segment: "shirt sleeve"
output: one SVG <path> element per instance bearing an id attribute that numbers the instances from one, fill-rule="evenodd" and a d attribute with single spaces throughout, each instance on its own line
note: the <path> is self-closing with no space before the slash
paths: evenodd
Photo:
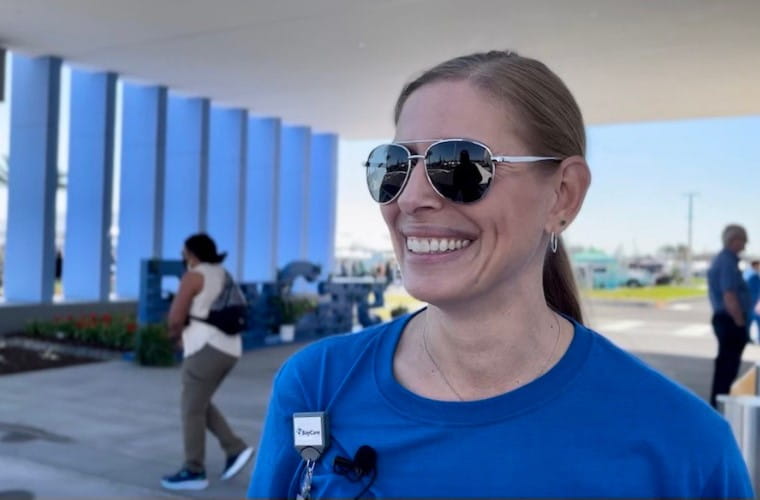
<path id="1" fill-rule="evenodd" d="M 256 460 L 247 494 L 248 499 L 261 498 L 292 498 L 296 495 L 291 493 L 295 487 L 301 463 L 300 457 L 293 447 L 292 424 L 292 414 L 303 407 L 303 389 L 290 360 L 276 375 Z"/>
<path id="2" fill-rule="evenodd" d="M 708 479 L 700 498 L 723 499 L 751 499 L 755 498 L 747 467 L 741 454 L 731 431 L 726 422 L 725 426 L 726 444 L 723 454 Z"/>

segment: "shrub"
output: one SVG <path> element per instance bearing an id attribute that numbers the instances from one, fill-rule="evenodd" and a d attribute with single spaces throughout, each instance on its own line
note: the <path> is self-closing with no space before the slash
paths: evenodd
<path id="1" fill-rule="evenodd" d="M 136 336 L 135 347 L 135 361 L 139 364 L 145 366 L 172 366 L 175 362 L 175 351 L 173 343 L 169 338 L 167 328 L 163 325 L 157 324 L 143 326 L 139 329 Z"/>
<path id="2" fill-rule="evenodd" d="M 316 309 L 317 305 L 316 300 L 307 297 L 291 298 L 284 299 L 277 297 L 273 299 L 275 308 L 279 311 L 279 324 L 296 324 L 301 317 Z"/>
<path id="3" fill-rule="evenodd" d="M 398 306 L 393 308 L 390 312 L 391 318 L 395 318 L 406 314 L 410 311 L 408 308 L 404 306 Z"/>
<path id="4" fill-rule="evenodd" d="M 28 324 L 25 331 L 28 335 L 48 340 L 69 341 L 85 345 L 121 350 L 131 350 L 134 345 L 134 336 L 137 328 L 134 317 L 126 315 L 114 316 L 107 314 L 99 315 L 91 314 L 77 317 L 71 316 L 56 318 L 52 321 L 33 321 Z"/>

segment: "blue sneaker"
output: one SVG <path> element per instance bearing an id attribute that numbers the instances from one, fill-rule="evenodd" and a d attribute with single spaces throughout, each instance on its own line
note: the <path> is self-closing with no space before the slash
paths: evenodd
<path id="1" fill-rule="evenodd" d="M 182 469 L 173 475 L 164 476 L 160 483 L 164 488 L 172 490 L 201 490 L 207 488 L 209 483 L 206 477 L 205 471 L 199 472 L 194 472 L 184 467 Z"/>

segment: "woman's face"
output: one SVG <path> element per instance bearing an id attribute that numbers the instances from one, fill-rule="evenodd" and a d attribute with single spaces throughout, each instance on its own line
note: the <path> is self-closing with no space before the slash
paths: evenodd
<path id="1" fill-rule="evenodd" d="M 535 164 L 497 164 L 492 184 L 484 199 L 469 205 L 457 204 L 441 198 L 432 188 L 425 175 L 422 162 L 418 160 L 404 189 L 393 203 L 381 206 L 382 215 L 389 229 L 407 290 L 418 299 L 437 305 L 470 299 L 489 294 L 509 293 L 521 279 L 537 279 L 540 287 L 540 266 L 545 254 L 546 228 L 551 207 L 556 197 L 551 178 L 538 172 Z M 395 141 L 408 141 L 459 138 L 473 139 L 487 145 L 495 155 L 537 155 L 543 152 L 529 150 L 518 136 L 518 118 L 505 107 L 465 81 L 445 81 L 425 85 L 414 92 L 405 103 L 398 120 Z M 409 249 L 410 239 L 448 241 L 447 248 L 455 241 L 455 250 L 425 252 L 412 240 L 413 251 Z M 407 145 L 413 154 L 423 154 L 430 142 Z"/>

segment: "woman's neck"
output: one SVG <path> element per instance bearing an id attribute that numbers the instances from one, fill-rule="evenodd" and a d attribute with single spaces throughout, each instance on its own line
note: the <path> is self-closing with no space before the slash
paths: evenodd
<path id="1" fill-rule="evenodd" d="M 546 305 L 542 290 L 523 289 L 497 296 L 491 293 L 487 299 L 469 301 L 465 304 L 432 306 L 412 320 L 403 335 L 397 353 L 400 368 L 405 359 L 427 371 L 420 379 L 430 386 L 424 395 L 439 396 L 445 399 L 481 399 L 508 392 L 537 378 L 553 366 L 566 350 L 572 337 L 572 325 Z"/>

